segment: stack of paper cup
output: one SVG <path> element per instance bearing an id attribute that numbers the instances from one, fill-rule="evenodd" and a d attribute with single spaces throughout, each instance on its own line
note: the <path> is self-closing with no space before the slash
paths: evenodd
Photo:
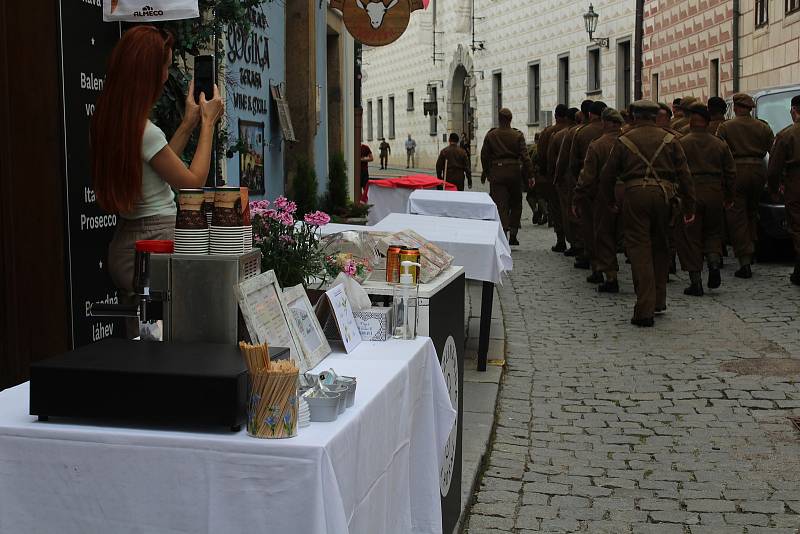
<path id="1" fill-rule="evenodd" d="M 175 228 L 174 250 L 174 254 L 207 255 L 209 251 L 209 229 L 185 229 Z"/>
<path id="2" fill-rule="evenodd" d="M 235 255 L 240 255 L 252 251 L 252 226 L 227 227 L 215 226 L 210 226 L 210 254 Z"/>

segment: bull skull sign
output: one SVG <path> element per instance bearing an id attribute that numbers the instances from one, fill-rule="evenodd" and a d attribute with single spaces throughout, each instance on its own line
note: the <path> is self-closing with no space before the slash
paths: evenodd
<path id="1" fill-rule="evenodd" d="M 345 24 L 352 36 L 362 43 L 371 46 L 383 46 L 395 41 L 404 33 L 408 25 L 411 13 L 418 9 L 424 9 L 423 0 L 331 0 L 331 6 L 342 11 Z"/>

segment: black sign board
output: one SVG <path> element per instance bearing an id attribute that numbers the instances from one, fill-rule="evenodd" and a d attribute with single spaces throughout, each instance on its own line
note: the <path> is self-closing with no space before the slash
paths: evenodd
<path id="1" fill-rule="evenodd" d="M 123 321 L 89 317 L 89 306 L 94 302 L 118 303 L 118 294 L 107 272 L 107 249 L 117 222 L 117 217 L 103 212 L 96 203 L 91 181 L 89 153 L 89 126 L 97 98 L 103 88 L 108 58 L 113 47 L 119 39 L 121 29 L 119 23 L 104 23 L 102 19 L 102 0 L 61 0 L 59 8 L 61 41 L 61 67 L 67 215 L 68 279 L 71 308 L 72 346 L 79 347 L 105 338 L 123 336 Z"/>

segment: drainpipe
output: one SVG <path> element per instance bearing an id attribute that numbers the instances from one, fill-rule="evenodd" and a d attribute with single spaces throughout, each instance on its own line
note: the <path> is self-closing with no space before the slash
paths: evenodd
<path id="1" fill-rule="evenodd" d="M 643 34 L 644 26 L 643 22 L 644 6 L 644 0 L 636 0 L 635 17 L 635 35 L 634 58 L 634 100 L 638 100 L 642 99 L 642 86 L 643 82 L 642 78 L 643 60 L 642 48 L 643 46 Z"/>
<path id="2" fill-rule="evenodd" d="M 733 42 L 732 49 L 733 63 L 732 67 L 733 87 L 733 92 L 735 93 L 739 92 L 740 80 L 740 60 L 739 37 L 740 0 L 733 0 L 733 7 L 732 34 Z"/>

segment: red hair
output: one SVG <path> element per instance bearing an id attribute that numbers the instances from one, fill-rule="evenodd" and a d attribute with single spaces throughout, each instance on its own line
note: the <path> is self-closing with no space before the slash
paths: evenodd
<path id="1" fill-rule="evenodd" d="M 151 26 L 137 26 L 127 31 L 112 51 L 103 90 L 98 98 L 90 129 L 92 178 L 98 204 L 105 210 L 112 213 L 130 213 L 141 196 L 142 182 L 142 146 L 145 124 L 151 110 L 163 91 L 163 69 L 169 58 L 173 42 L 171 34 Z"/>

